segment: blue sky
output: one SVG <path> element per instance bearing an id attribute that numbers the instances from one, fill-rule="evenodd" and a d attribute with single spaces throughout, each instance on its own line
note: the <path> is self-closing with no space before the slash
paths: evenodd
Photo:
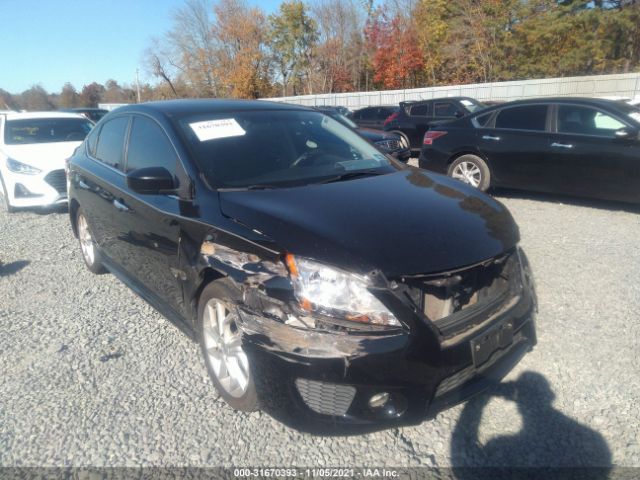
<path id="1" fill-rule="evenodd" d="M 140 69 L 140 81 L 147 80 L 142 63 L 142 53 L 149 44 L 151 36 L 160 36 L 171 27 L 171 13 L 183 4 L 185 0 L 0 0 L 0 88 L 13 93 L 19 93 L 38 83 L 50 92 L 59 92 L 65 82 L 71 82 L 79 92 L 85 84 L 95 81 L 103 83 L 112 78 L 121 83 L 132 83 L 135 79 L 136 68 Z M 269 12 L 276 10 L 280 0 L 249 0 L 251 4 L 259 5 Z"/>

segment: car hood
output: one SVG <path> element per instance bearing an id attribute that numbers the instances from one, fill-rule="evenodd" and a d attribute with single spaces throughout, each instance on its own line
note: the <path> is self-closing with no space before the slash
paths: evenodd
<path id="1" fill-rule="evenodd" d="M 395 134 L 386 132 L 381 130 L 365 128 L 358 128 L 357 131 L 364 137 L 370 141 L 375 143 L 375 142 L 387 139 L 396 139 L 399 137 Z"/>
<path id="2" fill-rule="evenodd" d="M 17 145 L 5 145 L 1 148 L 8 157 L 31 166 L 44 170 L 48 170 L 64 168 L 65 159 L 71 157 L 74 151 L 82 142 L 75 141 L 73 142 L 61 142 Z"/>
<path id="3" fill-rule="evenodd" d="M 509 212 L 503 205 L 477 190 L 449 178 L 409 167 L 395 173 L 340 182 L 299 187 L 256 191 L 236 191 L 220 192 L 220 204 L 223 214 L 268 237 L 285 251 L 364 274 L 377 268 L 390 278 L 404 275 L 441 272 L 473 264 L 495 256 L 513 247 L 519 239 L 518 229 Z"/>

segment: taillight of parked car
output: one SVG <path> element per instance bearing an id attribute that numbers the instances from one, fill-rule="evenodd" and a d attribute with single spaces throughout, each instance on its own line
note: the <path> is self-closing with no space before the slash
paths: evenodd
<path id="1" fill-rule="evenodd" d="M 384 122 L 385 127 L 388 123 L 389 123 L 396 119 L 399 115 L 399 112 L 395 112 L 388 116 Z"/>
<path id="2" fill-rule="evenodd" d="M 445 131 L 427 131 L 424 136 L 423 140 L 423 144 L 426 145 L 432 145 L 434 141 L 435 140 L 447 134 L 447 132 Z"/>

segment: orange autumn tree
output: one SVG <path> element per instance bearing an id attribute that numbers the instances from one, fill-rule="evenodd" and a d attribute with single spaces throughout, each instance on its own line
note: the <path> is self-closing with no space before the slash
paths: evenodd
<path id="1" fill-rule="evenodd" d="M 385 13 L 378 9 L 374 14 L 365 29 L 365 35 L 371 57 L 370 58 L 375 82 L 385 89 L 412 88 L 418 84 L 419 77 L 424 67 L 424 57 L 419 47 L 415 27 L 410 21 L 401 17 L 397 14 L 389 19 Z"/>

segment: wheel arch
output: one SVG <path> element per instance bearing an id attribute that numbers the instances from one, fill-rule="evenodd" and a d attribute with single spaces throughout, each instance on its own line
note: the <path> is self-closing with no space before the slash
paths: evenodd
<path id="1" fill-rule="evenodd" d="M 77 213 L 80 206 L 78 201 L 74 198 L 70 199 L 68 209 L 70 220 L 71 227 L 75 238 L 78 238 L 77 219 Z"/>

